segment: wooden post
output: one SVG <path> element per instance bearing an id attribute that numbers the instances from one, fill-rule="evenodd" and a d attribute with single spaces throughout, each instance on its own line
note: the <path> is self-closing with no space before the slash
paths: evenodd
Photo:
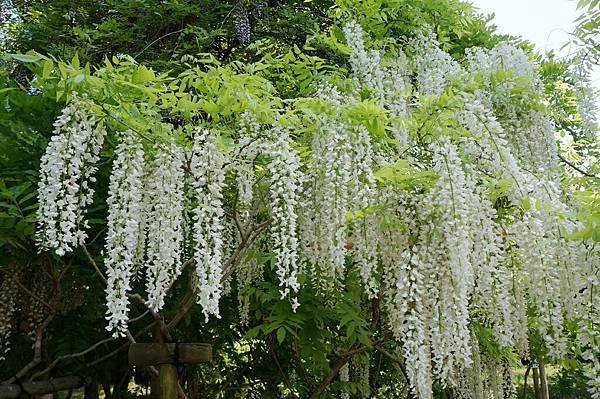
<path id="1" fill-rule="evenodd" d="M 172 364 L 159 364 L 158 367 L 159 377 L 158 375 L 158 379 L 159 399 L 177 399 L 177 391 L 178 378 L 176 366 Z"/>
<path id="2" fill-rule="evenodd" d="M 178 395 L 178 385 L 177 364 L 195 364 L 205 362 L 210 362 L 212 359 L 212 349 L 210 345 L 198 343 L 136 343 L 130 345 L 128 355 L 129 364 L 133 366 L 157 366 L 159 375 L 156 381 L 156 386 L 153 385 L 152 389 L 158 392 L 152 392 L 152 396 L 158 399 L 177 399 Z"/>

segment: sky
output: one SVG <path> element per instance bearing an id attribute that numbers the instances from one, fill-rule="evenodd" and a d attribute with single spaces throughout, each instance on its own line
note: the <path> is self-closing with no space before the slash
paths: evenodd
<path id="1" fill-rule="evenodd" d="M 578 49 L 573 45 L 568 45 L 565 49 L 560 49 L 564 44 L 571 42 L 569 33 L 574 31 L 576 25 L 574 21 L 580 13 L 576 8 L 577 0 L 468 0 L 484 14 L 495 13 L 495 19 L 491 22 L 497 26 L 499 32 L 520 36 L 534 43 L 539 50 L 549 50 L 553 49 L 558 56 L 568 56 Z M 600 90 L 600 68 L 596 67 L 592 76 L 593 85 Z"/>
<path id="2" fill-rule="evenodd" d="M 569 41 L 569 33 L 573 31 L 575 27 L 574 21 L 578 15 L 575 0 L 469 0 L 484 13 L 496 13 L 493 23 L 497 25 L 500 32 L 522 36 L 532 42 L 541 50 L 553 49 L 558 52 L 561 46 Z M 573 48 L 560 51 L 560 55 L 567 55 Z"/>

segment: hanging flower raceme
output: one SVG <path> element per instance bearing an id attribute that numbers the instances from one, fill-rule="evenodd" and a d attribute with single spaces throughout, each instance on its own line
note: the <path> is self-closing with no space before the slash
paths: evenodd
<path id="1" fill-rule="evenodd" d="M 344 383 L 348 383 L 350 380 L 350 367 L 349 363 L 345 363 L 340 369 L 339 372 L 339 376 L 340 382 Z M 344 391 L 341 394 L 341 398 L 344 399 L 349 399 L 350 397 L 349 393 Z"/>
<path id="2" fill-rule="evenodd" d="M 600 288 L 600 282 L 599 269 L 597 268 L 589 273 L 587 279 L 587 283 L 581 290 L 586 299 L 583 303 L 581 309 L 581 318 L 578 325 L 579 329 L 578 334 L 582 351 L 584 373 L 588 380 L 588 391 L 593 399 L 600 399 L 600 328 L 599 324 L 600 316 L 600 296 L 598 292 Z M 600 254 L 597 249 L 593 249 L 586 260 L 590 264 L 596 264 L 600 263 Z"/>
<path id="3" fill-rule="evenodd" d="M 240 314 L 240 323 L 245 326 L 247 326 L 249 322 L 250 308 L 250 298 L 247 292 L 251 289 L 258 283 L 262 281 L 263 275 L 263 264 L 261 264 L 254 258 L 247 260 L 239 265 L 237 269 L 237 275 L 238 293 L 237 297 L 238 301 L 238 310 Z"/>
<path id="4" fill-rule="evenodd" d="M 483 399 L 487 396 L 484 396 L 484 377 L 482 359 L 476 334 L 472 332 L 471 337 L 472 346 L 471 350 L 473 362 L 471 366 L 467 368 L 457 369 L 456 371 L 458 375 L 456 379 L 456 384 L 455 393 L 457 398 L 466 399 Z"/>
<path id="5" fill-rule="evenodd" d="M 515 124 L 515 133 L 512 142 L 515 153 L 520 159 L 524 168 L 532 171 L 541 177 L 549 179 L 557 179 L 558 162 L 557 147 L 552 122 L 549 116 L 540 111 L 531 111 L 521 117 Z"/>
<path id="6" fill-rule="evenodd" d="M 481 74 L 483 81 L 483 87 L 477 90 L 476 94 L 483 103 L 489 108 L 494 107 L 499 115 L 506 117 L 510 120 L 518 116 L 523 109 L 527 110 L 530 102 L 534 102 L 535 98 L 542 89 L 541 82 L 535 71 L 534 67 L 523 50 L 506 43 L 501 43 L 492 49 L 472 48 L 466 50 L 466 57 L 468 62 L 467 70 L 472 73 Z M 518 89 L 523 95 L 516 97 L 510 94 Z M 504 79 L 497 79 L 497 72 L 503 72 Z"/>
<path id="7" fill-rule="evenodd" d="M 251 29 L 249 17 L 248 13 L 248 9 L 242 3 L 238 3 L 235 9 L 235 18 L 234 25 L 239 43 L 242 45 L 246 45 L 250 42 L 251 34 Z"/>
<path id="8" fill-rule="evenodd" d="M 364 41 L 364 33 L 360 25 L 355 22 L 349 22 L 344 27 L 344 33 L 347 44 L 351 47 L 350 62 L 353 74 L 359 83 L 363 84 L 373 91 L 374 97 L 379 101 L 379 105 L 388 109 L 392 118 L 403 118 L 407 116 L 407 104 L 406 99 L 407 85 L 404 77 L 408 75 L 408 67 L 405 55 L 400 50 L 393 64 L 387 67 L 383 67 L 380 53 L 376 50 L 366 51 Z M 409 140 L 407 130 L 393 120 L 393 133 L 400 150 L 406 149 Z M 331 96 L 324 97 L 331 101 Z M 323 98 L 322 93 L 317 93 Z"/>
<path id="9" fill-rule="evenodd" d="M 307 189 L 309 197 L 305 211 L 303 231 L 305 241 L 304 245 L 311 264 L 316 270 L 318 274 L 317 282 L 325 291 L 337 287 L 344 275 L 347 250 L 347 231 L 346 214 L 350 209 L 349 186 L 352 176 L 352 148 L 349 140 L 351 133 L 347 127 L 336 121 L 328 120 L 320 122 L 320 129 L 314 134 L 311 151 L 311 168 L 307 183 Z"/>
<path id="10" fill-rule="evenodd" d="M 298 257 L 298 238 L 297 231 L 298 220 L 297 211 L 299 199 L 299 192 L 303 178 L 300 168 L 301 164 L 299 157 L 291 146 L 288 132 L 283 129 L 276 127 L 270 133 L 274 141 L 267 146 L 271 159 L 267 167 L 270 173 L 270 191 L 272 200 L 271 207 L 272 215 L 271 234 L 275 258 L 276 272 L 279 279 L 280 292 L 282 299 L 289 296 L 294 312 L 299 305 L 296 296 L 299 288 L 298 277 L 299 262 Z"/>
<path id="11" fill-rule="evenodd" d="M 346 41 L 352 50 L 350 57 L 350 62 L 353 72 L 361 82 L 365 83 L 370 88 L 375 91 L 381 97 L 385 90 L 384 83 L 385 74 L 381 66 L 381 61 L 379 52 L 375 50 L 367 51 L 364 45 L 364 33 L 360 25 L 355 22 L 350 22 L 345 25 L 343 29 Z"/>
<path id="12" fill-rule="evenodd" d="M 433 395 L 433 383 L 430 334 L 428 330 L 429 316 L 431 303 L 427 297 L 427 290 L 429 282 L 429 274 L 428 265 L 423 263 L 416 254 L 405 251 L 396 271 L 396 282 L 394 286 L 390 287 L 393 294 L 392 300 L 388 307 L 391 313 L 390 326 L 395 337 L 401 343 L 409 382 L 420 399 L 431 399 Z"/>
<path id="13" fill-rule="evenodd" d="M 376 274 L 378 258 L 378 217 L 366 213 L 367 208 L 376 204 L 376 186 L 373 168 L 374 162 L 370 136 L 363 127 L 354 129 L 350 138 L 352 149 L 352 159 L 351 178 L 349 193 L 351 211 L 363 213 L 362 217 L 358 217 L 352 221 L 352 248 L 351 252 L 358 267 L 364 286 L 365 290 L 370 298 L 376 297 L 378 290 L 378 283 Z"/>
<path id="14" fill-rule="evenodd" d="M 531 108 L 530 103 L 535 103 L 536 98 L 543 96 L 543 86 L 539 77 L 535 72 L 534 67 L 523 50 L 507 44 L 501 44 L 490 50 L 475 48 L 467 49 L 468 68 L 470 72 L 481 74 L 484 82 L 484 88 L 477 93 L 480 101 L 486 108 L 495 110 L 497 116 L 503 117 L 509 133 L 504 136 L 512 151 L 519 160 L 519 164 L 527 170 L 547 179 L 557 179 L 557 151 L 551 118 L 545 113 Z M 511 94 L 518 90 L 524 94 L 518 98 Z M 504 78 L 498 80 L 497 75 L 498 71 L 504 72 Z"/>
<path id="15" fill-rule="evenodd" d="M 466 102 L 465 108 L 460 114 L 459 119 L 464 127 L 468 129 L 476 143 L 470 154 L 478 161 L 478 165 L 499 180 L 503 179 L 511 185 L 510 190 L 506 190 L 506 195 L 515 205 L 519 205 L 527 197 L 536 190 L 536 184 L 528 174 L 522 169 L 516 156 L 514 155 L 503 128 L 493 114 L 491 110 L 478 100 Z"/>
<path id="16" fill-rule="evenodd" d="M 193 214 L 194 228 L 195 251 L 197 286 L 197 302 L 201 305 L 206 321 L 211 314 L 220 318 L 219 307 L 219 302 L 222 292 L 223 262 L 223 236 L 224 224 L 223 191 L 225 187 L 225 157 L 218 147 L 216 136 L 206 129 L 196 131 L 191 162 L 192 185 L 197 203 Z"/>
<path id="17" fill-rule="evenodd" d="M 318 122 L 319 129 L 313 134 L 311 150 L 310 170 L 307 181 L 306 190 L 309 200 L 304 203 L 302 226 L 305 253 L 318 274 L 317 284 L 326 291 L 338 286 L 343 279 L 346 267 L 346 257 L 351 251 L 369 296 L 374 297 L 378 291 L 378 282 L 375 274 L 378 260 L 377 229 L 378 217 L 365 214 L 366 208 L 375 205 L 376 189 L 374 173 L 374 154 L 370 134 L 363 126 L 352 126 L 334 118 L 324 118 Z M 317 94 L 333 106 L 340 106 L 345 100 L 336 89 L 328 86 L 320 86 Z M 354 218 L 352 223 L 348 223 L 348 212 L 362 213 L 364 215 Z M 348 230 L 352 230 L 351 237 Z"/>
<path id="18" fill-rule="evenodd" d="M 481 239 L 473 211 L 481 207 L 480 200 L 475 191 L 474 181 L 465 172 L 456 147 L 446 139 L 442 139 L 439 145 L 434 148 L 433 168 L 439 177 L 437 183 L 423 200 L 423 212 L 428 218 L 425 241 L 421 242 L 418 252 L 421 260 L 430 264 L 427 268 L 435 272 L 434 278 L 441 283 L 428 287 L 428 294 L 435 302 L 432 309 L 432 322 L 430 326 L 430 333 L 432 341 L 433 359 L 438 377 L 443 381 L 450 371 L 455 361 L 466 367 L 470 365 L 469 302 L 474 285 L 474 277 L 472 260 L 474 240 Z"/>
<path id="19" fill-rule="evenodd" d="M 248 215 L 248 212 L 254 198 L 255 170 L 254 162 L 265 145 L 259 137 L 262 128 L 251 113 L 244 113 L 241 117 L 242 120 L 238 134 L 241 136 L 236 146 L 234 158 L 234 168 L 236 175 L 236 179 L 238 190 L 237 206 L 244 219 Z"/>
<path id="20" fill-rule="evenodd" d="M 147 305 L 156 313 L 163 307 L 165 295 L 169 288 L 181 273 L 182 263 L 181 259 L 184 236 L 183 231 L 184 193 L 184 173 L 183 169 L 184 157 L 183 150 L 176 143 L 166 147 L 160 146 L 156 147 L 156 155 L 151 172 L 148 177 L 145 194 L 147 206 L 145 217 L 147 221 L 145 228 L 147 237 L 146 261 L 148 266 L 146 287 L 148 295 Z"/>
<path id="21" fill-rule="evenodd" d="M 412 249 L 413 253 L 398 274 L 396 307 L 400 313 L 405 315 L 394 328 L 404 344 L 405 355 L 412 384 L 422 397 L 431 398 L 431 377 L 427 364 L 434 363 L 434 377 L 444 382 L 451 380 L 455 367 L 468 368 L 472 362 L 470 351 L 470 302 L 474 287 L 474 268 L 488 260 L 488 239 L 495 241 L 494 237 L 487 237 L 482 230 L 481 218 L 492 214 L 489 203 L 483 200 L 472 178 L 473 173 L 462 162 L 457 147 L 446 138 L 442 138 L 433 148 L 433 169 L 439 177 L 436 184 L 420 201 L 420 231 L 416 246 Z M 476 245 L 475 240 L 485 241 L 480 245 Z M 474 250 L 484 250 L 480 254 Z"/>
<path id="22" fill-rule="evenodd" d="M 517 399 L 517 395 L 514 382 L 513 381 L 513 375 L 510 363 L 507 359 L 503 358 L 501 365 L 501 373 L 502 381 L 501 385 L 502 393 L 502 397 L 508 399 Z"/>
<path id="23" fill-rule="evenodd" d="M 84 219 L 86 207 L 92 203 L 94 190 L 90 185 L 95 182 L 96 165 L 106 132 L 102 123 L 94 114 L 92 102 L 84 98 L 75 96 L 64 109 L 61 115 L 54 123 L 54 134 L 41 160 L 39 188 L 39 207 L 37 213 L 38 228 L 37 235 L 41 247 L 55 250 L 57 255 L 63 255 L 85 241 L 87 224 Z"/>
<path id="24" fill-rule="evenodd" d="M 437 95 L 441 94 L 448 84 L 453 76 L 460 71 L 460 65 L 447 53 L 439 48 L 439 43 L 431 31 L 423 34 L 419 34 L 412 44 L 415 50 L 415 56 L 412 61 L 416 72 L 417 88 L 420 94 L 427 95 Z"/>
<path id="25" fill-rule="evenodd" d="M 525 213 L 523 219 L 511 225 L 509 232 L 516 242 L 515 255 L 522 266 L 529 299 L 531 303 L 538 311 L 538 329 L 549 351 L 549 355 L 557 358 L 566 352 L 566 338 L 563 334 L 564 312 L 559 290 L 560 284 L 558 277 L 557 250 L 560 246 L 560 238 L 557 234 L 555 222 L 550 214 L 533 209 Z"/>
<path id="26" fill-rule="evenodd" d="M 113 331 L 115 336 L 123 336 L 127 330 L 129 303 L 128 294 L 131 289 L 131 280 L 141 232 L 139 226 L 144 216 L 142 203 L 143 197 L 144 151 L 139 139 L 132 131 L 126 131 L 115 152 L 116 156 L 114 163 L 109 185 L 108 210 L 105 266 L 108 274 L 106 291 L 107 299 L 107 309 L 108 330 Z"/>
<path id="27" fill-rule="evenodd" d="M 477 360 L 473 366 L 462 370 L 456 370 L 457 376 L 456 381 L 456 385 L 452 386 L 453 396 L 459 399 L 474 399 L 497 398 L 516 399 L 517 396 L 509 360 L 504 357 L 490 356 L 487 354 L 479 353 L 479 349 L 474 347 L 473 353 Z M 472 338 L 476 339 L 475 334 Z"/>

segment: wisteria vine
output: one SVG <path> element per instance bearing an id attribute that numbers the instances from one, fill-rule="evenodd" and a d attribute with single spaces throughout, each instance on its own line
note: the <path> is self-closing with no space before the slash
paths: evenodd
<path id="1" fill-rule="evenodd" d="M 434 34 L 426 30 L 407 43 L 407 56 L 400 47 L 388 54 L 375 49 L 368 51 L 362 27 L 353 21 L 343 28 L 350 51 L 351 89 L 340 89 L 330 82 L 319 83 L 312 98 L 292 101 L 266 121 L 244 112 L 231 130 L 221 125 L 194 126 L 183 139 L 145 145 L 143 136 L 132 131 L 114 132 L 119 138 L 109 186 L 105 266 L 107 273 L 108 329 L 118 335 L 127 334 L 129 299 L 134 273 L 146 271 L 147 306 L 156 313 L 163 308 L 168 290 L 183 271 L 185 241 L 193 242 L 193 278 L 196 297 L 206 319 L 220 316 L 219 301 L 229 291 L 232 276 L 236 276 L 242 324 L 248 324 L 251 302 L 247 294 L 252 283 L 263 280 L 267 262 L 276 276 L 281 300 L 289 301 L 293 312 L 300 308 L 301 274 L 324 296 L 343 289 L 347 278 L 356 271 L 368 299 L 381 298 L 387 324 L 397 342 L 397 352 L 404 361 L 409 385 L 420 399 L 432 399 L 434 381 L 450 387 L 460 398 L 482 398 L 485 390 L 495 397 L 516 397 L 507 359 L 489 358 L 480 349 L 475 328 L 478 324 L 491 328 L 498 347 L 528 357 L 530 334 L 539 334 L 551 359 L 566 356 L 570 342 L 564 324 L 571 320 L 580 324 L 580 344 L 593 398 L 600 398 L 598 310 L 598 274 L 600 254 L 594 243 L 569 239 L 580 227 L 562 188 L 552 120 L 540 103 L 543 87 L 524 51 L 504 43 L 492 49 L 468 48 L 463 65 L 441 49 Z M 78 95 L 65 108 L 55 124 L 55 133 L 42 160 L 39 190 L 38 235 L 42 246 L 63 255 L 86 241 L 85 208 L 92 203 L 96 165 L 106 132 L 92 101 Z M 256 245 L 244 226 L 269 226 L 270 235 L 260 242 L 260 250 L 272 254 L 259 261 L 244 244 Z M 238 40 L 244 44 L 249 36 L 246 9 L 237 9 Z M 386 116 L 384 129 L 367 117 L 360 121 L 362 106 Z M 348 365 L 340 370 L 340 381 L 348 381 Z M 510 71 L 501 80 L 497 71 Z M 588 102 L 579 105 L 588 114 Z"/>

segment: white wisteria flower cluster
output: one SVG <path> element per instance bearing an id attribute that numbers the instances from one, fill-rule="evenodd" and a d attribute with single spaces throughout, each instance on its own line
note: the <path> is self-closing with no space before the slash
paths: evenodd
<path id="1" fill-rule="evenodd" d="M 140 225 L 144 217 L 143 196 L 144 156 L 143 148 L 139 138 L 132 131 L 127 131 L 115 151 L 116 155 L 110 179 L 109 187 L 107 227 L 105 266 L 107 270 L 107 285 L 106 290 L 108 311 L 107 309 L 108 330 L 113 331 L 115 335 L 125 335 L 129 318 L 129 294 L 132 288 L 131 283 L 140 237 L 143 232 Z"/>
<path id="2" fill-rule="evenodd" d="M 87 223 L 84 218 L 86 208 L 93 200 L 96 165 L 106 132 L 102 122 L 97 119 L 92 108 L 93 103 L 85 98 L 75 96 L 54 123 L 54 133 L 44 155 L 41 160 L 39 188 L 39 208 L 37 212 L 38 229 L 37 234 L 42 248 L 52 248 L 58 256 L 63 255 L 84 242 L 86 238 Z"/>
<path id="3" fill-rule="evenodd" d="M 310 213 L 313 217 L 305 217 L 306 226 L 304 230 L 305 244 L 311 265 L 317 272 L 319 276 L 316 282 L 326 290 L 333 288 L 343 278 L 345 269 L 345 259 L 347 251 L 346 214 L 350 209 L 349 187 L 352 175 L 352 168 L 351 147 L 349 139 L 349 130 L 342 124 L 331 120 L 327 120 L 322 122 L 320 131 L 314 135 L 312 143 L 312 163 L 308 182 L 309 186 L 306 190 L 312 203 L 305 212 Z"/>
<path id="4" fill-rule="evenodd" d="M 349 363 L 345 363 L 341 368 L 339 371 L 339 376 L 340 382 L 349 382 L 350 380 L 350 367 Z M 341 398 L 344 399 L 349 399 L 350 397 L 349 393 L 344 391 L 343 393 L 342 391 Z"/>
<path id="5" fill-rule="evenodd" d="M 296 295 L 299 289 L 298 274 L 299 265 L 298 254 L 298 241 L 297 230 L 298 218 L 296 210 L 299 200 L 298 196 L 303 177 L 300 167 L 300 160 L 294 149 L 290 145 L 290 140 L 287 132 L 279 127 L 270 132 L 274 140 L 268 147 L 271 157 L 268 168 L 271 174 L 270 179 L 270 189 L 272 201 L 271 208 L 273 216 L 273 221 L 271 225 L 271 235 L 273 243 L 273 251 L 275 255 L 276 273 L 279 279 L 281 299 L 289 297 L 294 311 L 298 308 L 299 304 Z"/>
<path id="6" fill-rule="evenodd" d="M 164 299 L 167 291 L 181 273 L 184 235 L 184 168 L 185 157 L 182 148 L 174 144 L 168 147 L 157 147 L 156 152 L 156 157 L 151 167 L 144 193 L 146 198 L 144 202 L 147 207 L 144 218 L 147 222 L 145 228 L 147 237 L 146 242 L 147 283 L 148 305 L 154 312 L 158 312 L 164 305 Z"/>
<path id="7" fill-rule="evenodd" d="M 419 34 L 412 44 L 415 49 L 415 56 L 412 61 L 416 74 L 417 84 L 417 88 L 420 93 L 426 95 L 438 95 L 442 93 L 444 89 L 450 81 L 460 70 L 459 64 L 447 53 L 439 48 L 439 43 L 431 31 Z"/>
<path id="8" fill-rule="evenodd" d="M 558 156 L 551 122 L 547 114 L 528 107 L 528 102 L 542 96 L 540 81 L 523 51 L 504 44 L 490 50 L 467 49 L 468 67 L 464 70 L 443 51 L 431 34 L 424 34 L 413 43 L 417 54 L 410 62 L 416 74 L 416 96 L 441 95 L 449 84 L 461 87 L 469 72 L 483 78 L 484 84 L 464 99 L 464 104 L 457 109 L 459 127 L 468 130 L 469 136 L 451 141 L 443 137 L 427 149 L 432 154 L 430 168 L 436 172 L 437 183 L 425 194 L 407 192 L 398 198 L 401 231 L 418 232 L 417 243 L 396 247 L 401 256 L 381 257 L 395 260 L 397 268 L 384 264 L 384 279 L 390 299 L 386 301 L 391 329 L 402 344 L 410 382 L 420 398 L 431 398 L 433 380 L 453 385 L 459 370 L 473 370 L 473 359 L 468 327 L 473 319 L 471 310 L 476 308 L 478 321 L 491 325 L 500 346 L 515 348 L 521 356 L 528 357 L 528 305 L 537 309 L 536 326 L 551 356 L 558 358 L 566 353 L 567 339 L 563 322 L 577 314 L 590 314 L 580 293 L 586 290 L 586 276 L 597 273 L 598 263 L 586 261 L 587 245 L 568 240 L 568 234 L 580 228 L 562 199 L 558 179 Z M 363 78 L 365 71 L 379 71 L 361 41 L 363 34 L 355 24 L 350 24 L 346 31 L 348 43 L 356 55 L 350 58 L 356 77 L 369 87 L 370 80 Z M 498 395 L 513 398 L 515 394 L 504 365 L 490 365 L 496 370 L 483 377 Z M 501 218 L 494 203 L 487 199 L 492 196 L 522 208 L 525 212 Z M 517 88 L 527 94 L 516 100 L 509 94 Z M 461 395 L 472 395 L 472 388 L 466 384 Z M 588 353 L 593 353 L 595 346 L 586 341 Z M 419 142 L 409 142 L 408 147 L 424 146 Z M 394 85 L 385 85 L 385 90 L 395 90 Z M 595 378 L 590 373 L 590 388 Z M 599 369 L 591 363 L 590 371 Z M 423 165 L 421 159 L 412 162 Z M 374 236 L 386 236 L 380 232 Z"/>
<path id="9" fill-rule="evenodd" d="M 224 222 L 223 193 L 225 182 L 225 157 L 218 147 L 216 136 L 205 128 L 196 132 L 191 162 L 192 182 L 197 202 L 193 215 L 195 250 L 194 257 L 196 261 L 197 291 L 197 301 L 201 306 L 206 319 L 211 315 L 220 317 L 219 308 L 219 301 L 222 293 L 223 259 L 223 238 Z"/>

